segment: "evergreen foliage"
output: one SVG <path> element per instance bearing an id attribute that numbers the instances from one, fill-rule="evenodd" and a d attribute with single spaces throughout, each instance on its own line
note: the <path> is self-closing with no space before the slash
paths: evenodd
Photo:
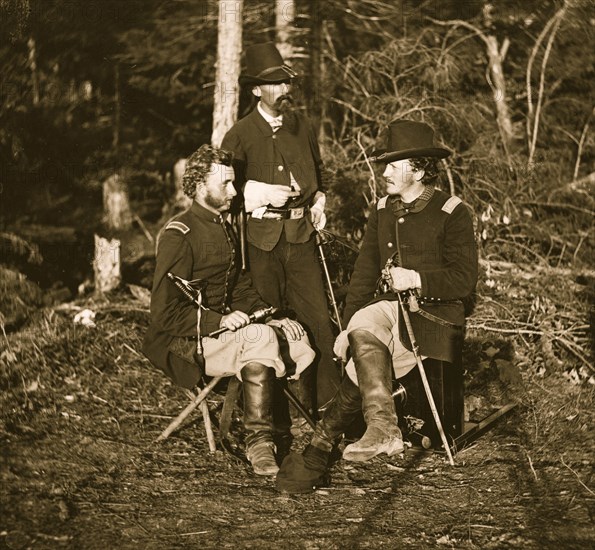
<path id="1" fill-rule="evenodd" d="M 401 116 L 426 121 L 436 127 L 439 140 L 454 152 L 443 184 L 463 197 L 478 214 L 478 233 L 486 257 L 568 264 L 587 262 L 592 249 L 592 184 L 566 193 L 566 185 L 593 172 L 594 144 L 591 131 L 593 107 L 593 25 L 588 1 L 557 2 L 415 1 L 389 2 L 321 0 L 315 3 L 298 0 L 295 65 L 302 75 L 296 85 L 305 107 L 320 123 L 324 158 L 333 177 L 328 181 L 330 228 L 357 244 L 361 237 L 369 204 L 382 193 L 381 181 L 366 160 L 388 122 Z M 214 70 L 218 13 L 216 0 L 1 0 L 0 59 L 3 68 L 0 103 L 1 225 L 5 228 L 16 220 L 77 224 L 100 219 L 100 183 L 115 172 L 128 173 L 137 183 L 149 173 L 151 201 L 172 191 L 171 184 L 160 193 L 154 189 L 176 161 L 210 139 L 213 93 L 218 93 Z M 244 4 L 244 43 L 274 39 L 274 3 L 261 0 Z M 502 61 L 507 97 L 494 97 L 489 76 L 485 36 L 508 48 Z M 496 116 L 498 102 L 507 101 L 513 138 L 507 155 Z M 563 5 L 564 9 L 548 52 L 548 26 Z M 533 160 L 529 162 L 530 133 L 537 116 L 539 122 Z M 241 114 L 251 102 L 249 90 L 244 90 Z"/>

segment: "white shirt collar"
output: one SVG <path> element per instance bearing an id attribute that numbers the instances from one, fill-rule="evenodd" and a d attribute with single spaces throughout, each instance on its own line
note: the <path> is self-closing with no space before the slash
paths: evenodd
<path id="1" fill-rule="evenodd" d="M 257 107 L 258 111 L 268 124 L 272 126 L 274 125 L 278 127 L 282 122 L 283 118 L 282 114 L 277 117 L 272 116 L 264 111 L 264 110 L 261 105 L 261 104 L 260 100 L 257 105 Z"/>

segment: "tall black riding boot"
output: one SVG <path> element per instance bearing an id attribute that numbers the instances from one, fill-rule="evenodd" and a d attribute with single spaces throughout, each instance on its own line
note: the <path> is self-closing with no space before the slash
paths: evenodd
<path id="1" fill-rule="evenodd" d="M 244 395 L 244 427 L 247 433 L 245 440 L 246 444 L 246 454 L 256 475 L 276 475 L 278 468 L 274 454 L 275 448 L 272 437 L 273 422 L 272 417 L 272 401 L 273 385 L 275 381 L 275 374 L 273 369 L 258 363 L 249 363 L 241 371 Z"/>
<path id="2" fill-rule="evenodd" d="M 311 441 L 311 445 L 330 453 L 335 442 L 345 431 L 357 416 L 362 409 L 362 401 L 359 388 L 352 382 L 348 376 L 345 376 L 337 393 L 325 411 L 321 420 L 316 425 L 313 437 Z"/>
<path id="3" fill-rule="evenodd" d="M 359 388 L 346 376 L 343 380 L 337 393 L 330 403 L 323 416 L 322 420 L 317 423 L 311 442 L 306 448 L 302 454 L 292 453 L 285 458 L 277 475 L 276 482 L 277 490 L 290 493 L 304 493 L 311 492 L 317 487 L 325 484 L 329 459 L 331 451 L 335 442 L 342 434 L 361 410 L 361 400 Z"/>
<path id="4" fill-rule="evenodd" d="M 393 369 L 391 356 L 387 347 L 371 333 L 365 330 L 358 329 L 350 332 L 348 336 L 352 355 L 358 379 L 359 389 L 362 397 L 363 413 L 367 428 L 363 437 L 358 441 L 346 447 L 343 453 L 343 459 L 353 461 L 366 461 L 379 454 L 385 453 L 389 456 L 403 452 L 402 434 L 398 427 L 394 401 L 391 394 Z"/>

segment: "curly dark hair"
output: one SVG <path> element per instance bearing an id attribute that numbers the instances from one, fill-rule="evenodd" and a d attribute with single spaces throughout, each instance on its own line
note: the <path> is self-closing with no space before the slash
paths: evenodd
<path id="1" fill-rule="evenodd" d="M 409 161 L 413 169 L 417 170 L 424 170 L 425 173 L 422 179 L 422 183 L 425 185 L 433 184 L 437 178 L 440 171 L 438 158 L 432 157 L 418 157 L 416 158 L 410 158 Z"/>
<path id="2" fill-rule="evenodd" d="M 221 164 L 227 166 L 232 166 L 232 153 L 214 146 L 208 144 L 204 144 L 188 158 L 186 168 L 183 176 L 182 183 L 183 192 L 190 198 L 194 198 L 196 191 L 196 185 L 205 181 L 207 176 L 211 170 L 212 164 Z"/>

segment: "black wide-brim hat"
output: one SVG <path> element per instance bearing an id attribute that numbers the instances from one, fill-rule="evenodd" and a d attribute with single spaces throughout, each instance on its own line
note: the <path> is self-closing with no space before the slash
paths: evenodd
<path id="1" fill-rule="evenodd" d="M 240 75 L 239 80 L 240 85 L 245 86 L 256 86 L 262 84 L 275 84 L 290 80 L 298 76 L 296 72 L 285 63 L 281 55 L 273 42 L 267 42 L 253 45 L 247 48 L 245 54 L 245 60 L 246 70 Z"/>
<path id="2" fill-rule="evenodd" d="M 391 122 L 384 137 L 385 147 L 373 151 L 370 161 L 377 162 L 388 163 L 403 159 L 424 157 L 445 158 L 451 154 L 449 150 L 436 145 L 434 141 L 434 131 L 430 126 L 424 123 L 406 120 Z"/>

